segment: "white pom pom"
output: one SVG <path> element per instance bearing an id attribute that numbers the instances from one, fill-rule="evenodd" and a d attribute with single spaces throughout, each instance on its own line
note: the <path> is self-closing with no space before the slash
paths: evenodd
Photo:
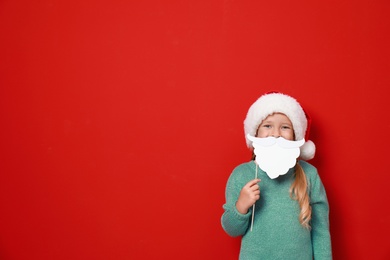
<path id="1" fill-rule="evenodd" d="M 315 153 L 316 149 L 315 144 L 310 140 L 308 140 L 304 145 L 300 147 L 300 158 L 304 160 L 309 160 L 313 158 L 314 158 Z"/>

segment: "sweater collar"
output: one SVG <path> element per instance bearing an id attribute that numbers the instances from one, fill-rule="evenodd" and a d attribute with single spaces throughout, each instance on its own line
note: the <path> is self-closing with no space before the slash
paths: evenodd
<path id="1" fill-rule="evenodd" d="M 255 172 L 257 166 L 258 176 L 266 177 L 265 176 L 270 179 L 271 179 L 267 174 L 267 173 L 260 168 L 255 161 L 256 160 L 252 160 L 250 161 L 251 165 L 251 169 L 252 167 Z M 290 168 L 288 172 L 286 174 L 282 175 L 278 176 L 280 177 L 275 178 L 275 180 L 277 179 L 281 179 L 285 177 L 290 176 L 295 172 L 295 170 L 296 164 L 294 167 Z"/>

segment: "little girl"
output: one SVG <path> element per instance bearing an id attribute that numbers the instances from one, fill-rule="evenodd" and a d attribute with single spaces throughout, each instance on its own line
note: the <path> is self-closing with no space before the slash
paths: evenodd
<path id="1" fill-rule="evenodd" d="M 307 139 L 310 125 L 310 120 L 298 102 L 293 98 L 287 95 L 279 93 L 270 93 L 262 96 L 250 107 L 244 122 L 244 127 L 247 146 L 254 151 L 252 160 L 236 167 L 229 178 L 226 187 L 226 202 L 223 206 L 224 210 L 221 220 L 222 226 L 226 233 L 232 236 L 242 236 L 240 255 L 240 259 L 291 259 L 296 260 L 313 259 L 332 259 L 330 235 L 329 230 L 329 208 L 325 190 L 315 167 L 302 160 L 309 160 L 313 158 L 315 153 L 315 144 Z M 285 171 L 281 170 L 280 165 L 284 165 L 278 157 L 289 149 L 281 147 L 269 149 L 270 145 L 260 146 L 256 144 L 265 143 L 286 143 L 290 146 L 296 147 L 299 140 L 297 151 L 293 158 L 291 167 L 287 166 Z M 261 158 L 267 158 L 271 161 L 270 166 Z M 279 174 L 270 173 L 276 168 Z M 296 160 L 299 155 L 301 160 Z"/>

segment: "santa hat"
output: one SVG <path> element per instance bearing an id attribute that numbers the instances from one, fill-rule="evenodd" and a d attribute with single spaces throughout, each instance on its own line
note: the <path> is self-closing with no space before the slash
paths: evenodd
<path id="1" fill-rule="evenodd" d="M 256 136 L 258 128 L 261 123 L 266 117 L 275 113 L 281 113 L 286 115 L 292 123 L 295 135 L 295 140 L 301 140 L 305 137 L 305 144 L 300 147 L 300 158 L 304 160 L 309 160 L 313 158 L 315 154 L 315 146 L 313 142 L 308 139 L 310 127 L 311 119 L 299 104 L 296 99 L 282 93 L 272 92 L 273 93 L 268 93 L 262 96 L 256 101 L 252 105 L 249 109 L 245 120 L 244 121 L 244 129 L 247 146 L 251 149 L 253 149 L 252 142 L 247 138 L 247 134 L 254 136 Z"/>

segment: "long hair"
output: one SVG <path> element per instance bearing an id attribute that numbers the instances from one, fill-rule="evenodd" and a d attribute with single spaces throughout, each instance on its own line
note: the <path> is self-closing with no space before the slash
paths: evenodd
<path id="1" fill-rule="evenodd" d="M 306 228 L 310 230 L 310 224 L 312 209 L 310 205 L 310 200 L 308 192 L 308 186 L 306 176 L 303 169 L 297 161 L 295 169 L 295 179 L 290 188 L 289 193 L 290 191 L 290 196 L 293 200 L 297 200 L 299 204 L 300 208 L 299 220 L 301 225 Z"/>
<path id="2" fill-rule="evenodd" d="M 290 197 L 294 200 L 298 201 L 300 208 L 299 220 L 301 225 L 305 228 L 310 229 L 310 224 L 312 209 L 310 205 L 310 200 L 308 192 L 308 185 L 307 181 L 306 176 L 303 169 L 297 161 L 295 169 L 295 180 L 291 185 L 289 190 L 290 194 Z M 255 160 L 256 156 L 252 151 L 252 160 Z"/>

